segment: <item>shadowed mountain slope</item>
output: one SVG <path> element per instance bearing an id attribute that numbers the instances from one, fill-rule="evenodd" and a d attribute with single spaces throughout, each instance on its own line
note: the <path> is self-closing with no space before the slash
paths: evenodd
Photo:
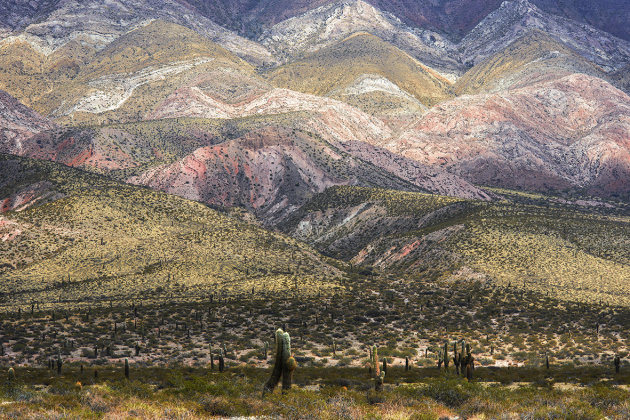
<path id="1" fill-rule="evenodd" d="M 534 29 L 539 29 L 549 36 L 564 44 L 588 60 L 599 66 L 607 72 L 612 72 L 626 65 L 630 58 L 630 42 L 617 38 L 606 32 L 562 17 L 549 14 L 542 11 L 532 3 L 526 0 L 504 1 L 500 7 L 489 15 L 472 30 L 466 36 L 459 44 L 463 60 L 474 65 L 500 51 L 519 38 Z"/>
<path id="2" fill-rule="evenodd" d="M 35 112 L 22 104 L 4 91 L 0 91 L 0 152 L 5 153 L 21 154 L 28 146 L 28 142 L 34 135 L 46 130 L 51 130 L 55 128 L 55 124 L 39 115 Z"/>

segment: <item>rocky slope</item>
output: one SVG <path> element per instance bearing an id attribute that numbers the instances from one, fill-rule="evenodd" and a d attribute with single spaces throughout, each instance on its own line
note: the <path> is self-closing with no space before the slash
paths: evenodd
<path id="1" fill-rule="evenodd" d="M 0 91 L 0 152 L 5 153 L 19 154 L 23 153 L 28 146 L 29 140 L 39 132 L 55 129 L 55 124 L 41 116 L 32 110 L 22 104 L 16 99 L 3 91 Z"/>
<path id="2" fill-rule="evenodd" d="M 627 196 L 630 191 L 630 126 L 630 97 L 601 79 L 581 74 L 574 74 L 565 77 L 499 93 L 464 96 L 439 105 L 431 110 L 396 140 L 388 142 L 387 147 L 391 150 L 424 163 L 438 165 L 475 183 L 544 191 L 570 189 L 581 189 L 592 194 Z"/>
<path id="3" fill-rule="evenodd" d="M 393 15 L 384 12 L 361 0 L 345 0 L 314 9 L 293 18 L 288 19 L 271 27 L 260 39 L 261 43 L 270 49 L 278 57 L 287 61 L 312 54 L 323 48 L 329 47 L 358 32 L 368 32 L 397 47 L 446 76 L 453 79 L 462 71 L 463 67 L 457 59 L 458 53 L 455 45 L 446 38 L 432 31 L 410 28 Z"/>
<path id="4" fill-rule="evenodd" d="M 64 49 L 48 56 L 24 43 L 10 43 L 0 47 L 0 68 L 4 70 L 0 77 L 0 85 L 44 115 L 49 115 L 68 124 L 88 123 L 93 124 L 112 120 L 117 122 L 142 119 L 145 113 L 180 86 L 207 72 L 213 74 L 232 71 L 234 80 L 251 78 L 254 72 L 252 66 L 212 41 L 183 26 L 157 20 L 128 32 L 102 49 L 83 56 L 85 49 L 81 47 Z"/>
<path id="5" fill-rule="evenodd" d="M 294 131 L 286 128 L 270 126 L 247 134 L 240 138 L 214 146 L 201 148 L 174 164 L 150 170 L 140 176 L 129 179 L 132 183 L 144 185 L 194 200 L 224 207 L 242 206 L 252 210 L 257 216 L 270 223 L 282 218 L 305 202 L 312 194 L 320 192 L 333 185 L 386 185 L 390 187 L 417 190 L 421 189 L 378 168 L 363 162 L 340 150 L 306 133 Z"/>
<path id="6" fill-rule="evenodd" d="M 131 183 L 144 185 L 187 198 L 223 207 L 241 206 L 249 209 L 269 225 L 285 218 L 313 195 L 335 185 L 349 185 L 372 186 L 413 191 L 428 191 L 474 198 L 488 199 L 488 195 L 455 176 L 422 166 L 361 142 L 352 145 L 344 144 L 333 145 L 307 132 L 274 125 L 268 125 L 247 133 L 241 137 L 212 146 L 200 148 L 175 163 L 157 167 L 130 179 Z"/>
<path id="7" fill-rule="evenodd" d="M 416 193 L 342 186 L 329 189 L 315 197 L 277 227 L 283 231 L 311 244 L 325 254 L 350 261 L 367 269 L 374 267 L 389 272 L 404 273 L 404 278 L 441 278 L 448 282 L 465 280 L 497 282 L 506 286 L 526 282 L 526 288 L 565 297 L 579 288 L 581 295 L 619 302 L 628 298 L 625 285 L 630 263 L 627 208 L 622 206 L 616 209 L 603 202 L 573 203 L 533 194 L 505 193 L 504 200 L 491 202 L 468 201 Z"/>
<path id="8" fill-rule="evenodd" d="M 396 17 L 409 26 L 436 31 L 445 34 L 455 42 L 463 37 L 490 13 L 500 7 L 504 0 L 445 0 L 427 1 L 405 0 L 366 0 L 369 4 Z M 308 12 L 313 9 L 337 4 L 337 0 L 181 0 L 181 3 L 200 13 L 216 22 L 251 38 L 256 38 L 266 29 L 282 21 Z M 630 19 L 630 9 L 624 0 L 603 0 L 595 2 L 587 0 L 532 0 L 536 5 L 546 12 L 572 19 L 609 32 L 626 40 L 630 40 L 630 32 L 627 23 Z"/>
<path id="9" fill-rule="evenodd" d="M 0 3 L 0 26 L 5 26 L 10 29 L 18 29 L 26 26 L 39 17 L 47 15 L 53 11 L 58 7 L 62 0 L 33 0 L 29 1 L 11 0 L 7 0 Z"/>
<path id="10" fill-rule="evenodd" d="M 47 7 L 43 1 L 30 2 L 36 5 L 36 9 L 41 9 L 32 23 L 27 19 L 30 24 L 2 42 L 9 43 L 20 40 L 29 43 L 36 49 L 48 55 L 72 41 L 78 41 L 84 46 L 99 50 L 129 31 L 155 20 L 160 20 L 181 25 L 195 31 L 202 36 L 219 44 L 236 54 L 260 64 L 271 63 L 273 59 L 265 48 L 222 27 L 198 13 L 190 13 L 189 9 L 175 1 L 169 0 L 120 0 L 105 2 L 91 0 L 83 1 L 69 0 L 54 3 Z M 20 9 L 16 7 L 18 14 Z"/>
<path id="11" fill-rule="evenodd" d="M 584 0 L 532 0 L 538 7 L 547 12 L 566 17 L 570 19 L 589 24 L 591 26 L 608 32 L 620 38 L 630 41 L 630 26 L 627 24 L 630 20 L 630 7 L 625 0 L 600 0 L 596 1 Z"/>
<path id="12" fill-rule="evenodd" d="M 504 1 L 499 8 L 490 14 L 465 36 L 459 45 L 464 60 L 468 63 L 475 64 L 501 50 L 514 41 L 533 29 L 539 29 L 551 37 L 563 43 L 590 61 L 601 67 L 607 72 L 611 72 L 624 66 L 630 59 L 630 42 L 619 39 L 606 32 L 568 19 L 543 12 L 533 4 L 526 0 Z"/>

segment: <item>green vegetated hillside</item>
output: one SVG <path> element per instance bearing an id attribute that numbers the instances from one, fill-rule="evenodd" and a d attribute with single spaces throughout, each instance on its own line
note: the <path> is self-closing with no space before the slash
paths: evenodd
<path id="1" fill-rule="evenodd" d="M 630 220 L 626 209 L 587 206 L 547 197 L 498 190 L 506 199 L 492 202 L 482 202 L 438 197 L 424 194 L 337 186 L 316 197 L 289 220 L 281 229 L 312 244 L 327 255 L 343 258 L 357 264 L 419 278 L 470 279 L 495 282 L 501 285 L 527 289 L 563 299 L 629 305 L 630 253 Z"/>
<path id="2" fill-rule="evenodd" d="M 265 292 L 310 294 L 334 288 L 343 274 L 326 259 L 305 245 L 283 235 L 272 233 L 194 202 L 142 188 L 125 185 L 99 176 L 78 171 L 55 164 L 0 155 L 0 167 L 4 181 L 0 187 L 0 202 L 25 201 L 24 211 L 5 213 L 0 220 L 0 273 L 3 304 L 36 302 L 60 302 L 72 305 L 107 299 L 157 299 L 170 297 L 190 299 L 228 294 L 251 293 L 252 289 Z"/>

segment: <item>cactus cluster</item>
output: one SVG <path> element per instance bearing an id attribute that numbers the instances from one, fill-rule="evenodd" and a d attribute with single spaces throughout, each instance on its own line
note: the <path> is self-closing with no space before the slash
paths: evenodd
<path id="1" fill-rule="evenodd" d="M 290 389 L 292 385 L 292 381 L 293 373 L 297 366 L 297 363 L 291 352 L 291 344 L 290 335 L 281 329 L 277 329 L 275 337 L 276 339 L 276 354 L 274 366 L 269 380 L 264 384 L 263 395 L 267 392 L 272 392 L 280 381 L 282 378 L 282 390 L 286 391 Z"/>
<path id="2" fill-rule="evenodd" d="M 474 363 L 475 359 L 471 352 L 469 344 L 466 344 L 464 340 L 461 340 L 461 352 L 458 352 L 457 346 L 457 342 L 453 342 L 453 363 L 457 375 L 463 375 L 465 374 L 468 380 L 472 380 L 474 369 Z M 437 362 L 439 370 L 444 365 L 445 370 L 448 371 L 449 362 L 448 341 L 445 341 L 443 349 L 438 351 L 438 360 Z"/>

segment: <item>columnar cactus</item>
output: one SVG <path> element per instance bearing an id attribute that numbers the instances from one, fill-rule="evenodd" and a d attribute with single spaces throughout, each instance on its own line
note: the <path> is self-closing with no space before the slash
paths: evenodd
<path id="1" fill-rule="evenodd" d="M 465 366 L 466 348 L 466 342 L 462 338 L 461 343 L 461 351 L 459 354 L 459 361 L 458 359 L 459 365 L 459 373 L 464 376 L 466 365 Z"/>
<path id="2" fill-rule="evenodd" d="M 264 344 L 264 360 L 267 360 L 268 358 L 268 351 L 269 345 L 268 341 L 265 341 Z"/>
<path id="3" fill-rule="evenodd" d="M 223 372 L 225 368 L 224 354 L 223 349 L 220 348 L 219 351 L 218 364 L 219 362 L 219 372 Z"/>
<path id="4" fill-rule="evenodd" d="M 62 368 L 63 362 L 60 355 L 59 354 L 57 361 L 57 374 L 60 375 L 62 374 Z"/>
<path id="5" fill-rule="evenodd" d="M 130 373 L 129 362 L 127 358 L 125 360 L 124 371 L 125 377 L 128 381 L 130 377 Z"/>
<path id="6" fill-rule="evenodd" d="M 385 371 L 381 371 L 379 365 L 377 345 L 373 345 L 371 352 L 371 365 L 374 376 L 375 384 L 375 390 L 378 391 L 382 390 L 385 375 Z"/>
<path id="7" fill-rule="evenodd" d="M 471 352 L 470 345 L 466 343 L 466 355 L 464 359 L 464 362 L 467 380 L 470 381 L 473 379 L 474 365 L 474 357 L 473 357 Z"/>
<path id="8" fill-rule="evenodd" d="M 292 385 L 292 381 L 293 371 L 297 368 L 297 363 L 291 353 L 291 346 L 290 335 L 279 328 L 276 332 L 276 355 L 273 369 L 270 377 L 264 386 L 263 395 L 267 392 L 272 392 L 280 381 L 282 378 L 282 387 L 283 391 L 289 390 Z"/>
<path id="9" fill-rule="evenodd" d="M 460 360 L 462 356 L 461 354 L 458 354 L 457 347 L 457 342 L 453 342 L 453 363 L 455 367 L 456 373 L 458 376 L 460 373 Z"/>
<path id="10" fill-rule="evenodd" d="M 547 353 L 545 353 L 545 361 L 546 369 L 549 370 L 550 368 L 550 366 L 549 357 Z"/>
<path id="11" fill-rule="evenodd" d="M 8 371 L 8 379 L 11 383 L 12 382 L 15 380 L 15 372 L 13 368 L 9 368 Z"/>
<path id="12" fill-rule="evenodd" d="M 614 359 L 614 363 L 615 371 L 618 375 L 620 373 L 621 361 L 620 356 L 618 355 L 616 355 Z"/>
<path id="13" fill-rule="evenodd" d="M 445 370 L 448 370 L 449 363 L 448 346 L 448 341 L 445 341 L 444 346 L 443 354 L 443 358 Z"/>

